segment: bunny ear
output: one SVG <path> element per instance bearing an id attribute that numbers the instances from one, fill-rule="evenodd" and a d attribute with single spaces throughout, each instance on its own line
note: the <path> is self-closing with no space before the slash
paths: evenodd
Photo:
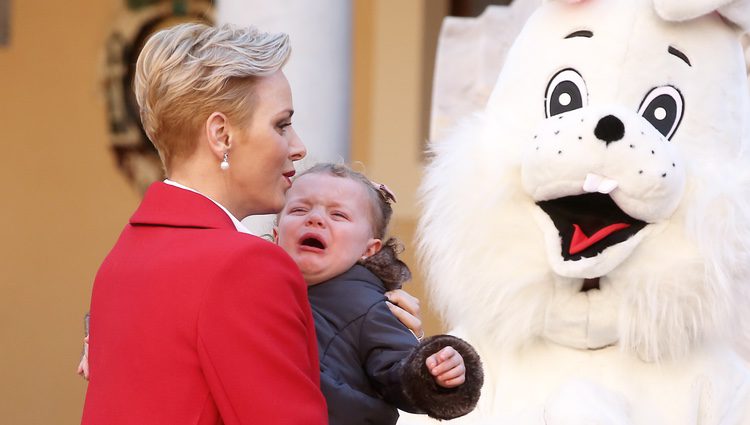
<path id="1" fill-rule="evenodd" d="M 654 0 L 654 4 L 657 14 L 662 18 L 668 21 L 677 21 L 677 22 L 689 20 L 715 12 L 717 12 L 723 17 L 739 26 L 745 31 L 750 31 L 750 0 Z"/>
<path id="2" fill-rule="evenodd" d="M 750 0 L 734 0 L 718 9 L 719 14 L 728 20 L 731 21 L 740 27 L 746 33 L 750 32 Z"/>
<path id="3" fill-rule="evenodd" d="M 654 4 L 657 14 L 663 19 L 669 21 L 675 21 L 679 22 L 693 19 L 701 16 L 706 15 L 731 2 L 733 0 L 654 0 Z"/>

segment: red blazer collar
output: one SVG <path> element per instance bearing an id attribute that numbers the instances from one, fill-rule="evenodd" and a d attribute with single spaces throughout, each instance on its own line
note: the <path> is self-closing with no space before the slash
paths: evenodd
<path id="1" fill-rule="evenodd" d="M 156 225 L 174 227 L 212 228 L 219 228 L 236 229 L 229 216 L 218 206 L 214 202 L 202 195 L 158 181 L 149 187 L 140 205 L 129 221 L 131 225 Z"/>

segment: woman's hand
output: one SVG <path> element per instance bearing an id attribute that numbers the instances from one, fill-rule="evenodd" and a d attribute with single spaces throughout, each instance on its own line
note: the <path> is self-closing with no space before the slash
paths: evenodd
<path id="1" fill-rule="evenodd" d="M 386 303 L 394 316 L 408 328 L 415 336 L 420 341 L 424 336 L 424 331 L 420 317 L 420 300 L 401 289 L 386 292 L 385 295 L 388 299 Z"/>
<path id="2" fill-rule="evenodd" d="M 453 347 L 448 346 L 427 358 L 425 363 L 429 371 L 435 378 L 436 383 L 441 386 L 447 388 L 457 387 L 465 382 L 465 373 L 466 371 L 463 358 Z"/>
<path id="3" fill-rule="evenodd" d="M 77 371 L 78 375 L 82 376 L 84 379 L 88 380 L 89 378 L 88 350 L 89 346 L 88 341 L 88 334 L 84 339 L 84 345 L 83 354 L 78 367 Z"/>

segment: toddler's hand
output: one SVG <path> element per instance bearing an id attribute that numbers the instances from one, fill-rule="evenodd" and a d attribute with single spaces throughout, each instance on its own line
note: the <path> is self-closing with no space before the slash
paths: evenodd
<path id="1" fill-rule="evenodd" d="M 88 380 L 89 378 L 88 349 L 89 345 L 88 344 L 88 335 L 84 339 L 84 351 L 77 370 L 77 373 L 85 379 Z"/>
<path id="2" fill-rule="evenodd" d="M 429 371 L 435 378 L 436 383 L 441 386 L 447 388 L 457 387 L 465 382 L 465 367 L 463 358 L 454 348 L 447 346 L 438 352 L 430 356 L 426 360 L 426 365 Z"/>

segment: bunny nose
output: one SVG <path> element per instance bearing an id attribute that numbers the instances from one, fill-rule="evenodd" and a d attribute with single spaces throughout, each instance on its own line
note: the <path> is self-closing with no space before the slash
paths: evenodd
<path id="1" fill-rule="evenodd" d="M 595 128 L 594 133 L 597 138 L 608 145 L 611 143 L 622 139 L 625 131 L 624 125 L 621 120 L 613 115 L 607 115 L 599 120 Z"/>

